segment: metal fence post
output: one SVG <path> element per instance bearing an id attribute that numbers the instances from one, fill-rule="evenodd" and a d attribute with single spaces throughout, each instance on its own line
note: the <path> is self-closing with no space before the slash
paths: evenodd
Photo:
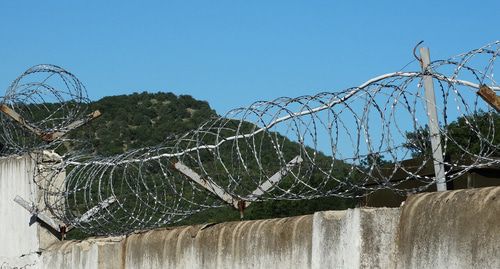
<path id="1" fill-rule="evenodd" d="M 446 191 L 447 189 L 446 185 L 444 159 L 441 144 L 441 139 L 439 129 L 439 123 L 437 113 L 433 80 L 432 75 L 424 75 L 423 78 L 424 90 L 425 88 L 426 105 L 428 117 L 429 131 L 432 151 L 437 191 Z M 422 62 L 422 72 L 429 72 L 427 69 L 430 63 L 430 53 L 428 48 L 423 47 L 419 49 Z"/>

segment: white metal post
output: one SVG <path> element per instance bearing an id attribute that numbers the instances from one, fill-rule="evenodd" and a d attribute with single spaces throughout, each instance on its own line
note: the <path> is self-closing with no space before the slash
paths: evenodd
<path id="1" fill-rule="evenodd" d="M 424 85 L 428 118 L 430 136 L 435 176 L 437 191 L 447 191 L 445 175 L 444 160 L 441 144 L 441 139 L 439 129 L 439 125 L 437 113 L 433 80 L 432 76 L 428 75 L 424 75 L 423 80 Z M 428 48 L 423 47 L 419 49 L 422 62 L 422 71 L 425 72 L 430 63 L 430 53 Z"/>

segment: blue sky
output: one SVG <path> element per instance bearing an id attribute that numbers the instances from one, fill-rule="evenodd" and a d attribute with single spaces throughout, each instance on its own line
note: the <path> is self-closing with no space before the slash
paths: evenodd
<path id="1" fill-rule="evenodd" d="M 0 85 L 3 91 L 22 72 L 34 64 L 47 63 L 61 66 L 78 76 L 86 86 L 91 98 L 96 99 L 109 95 L 127 94 L 136 91 L 169 91 L 179 94 L 189 94 L 198 99 L 207 100 L 221 115 L 231 108 L 248 105 L 254 101 L 271 99 L 282 96 L 292 97 L 326 91 L 334 91 L 357 85 L 376 75 L 398 70 L 412 59 L 412 47 L 422 39 L 431 49 L 431 58 L 443 58 L 478 47 L 500 38 L 498 15 L 500 8 L 500 1 L 329 1 L 185 1 L 74 1 L 1 1 L 0 6 Z"/>

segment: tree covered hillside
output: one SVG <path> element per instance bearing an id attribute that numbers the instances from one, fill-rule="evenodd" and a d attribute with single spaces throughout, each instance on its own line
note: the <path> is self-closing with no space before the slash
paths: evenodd
<path id="1" fill-rule="evenodd" d="M 198 100 L 186 95 L 177 96 L 171 93 L 150 93 L 145 92 L 128 95 L 112 96 L 103 98 L 90 104 L 93 111 L 97 109 L 102 112 L 102 116 L 70 135 L 76 137 L 86 133 L 90 140 L 88 144 L 93 146 L 93 153 L 97 155 L 108 156 L 143 147 L 158 145 L 167 139 L 179 136 L 190 130 L 197 128 L 200 124 L 211 118 L 217 117 L 216 111 L 212 110 L 207 102 Z M 293 201 L 272 201 L 255 203 L 245 211 L 245 219 L 284 217 L 311 213 L 322 210 L 341 209 L 354 206 L 356 201 L 331 197 L 311 200 Z M 229 207 L 225 208 L 216 208 L 203 211 L 185 220 L 180 224 L 188 224 L 234 220 L 239 219 L 239 212 Z M 270 145 L 268 151 L 263 150 L 261 159 L 271 158 L 274 151 Z M 323 155 L 319 157 L 324 159 L 328 164 L 327 157 Z M 80 238 L 79 233 L 75 231 L 75 237 Z M 70 145 L 66 150 L 73 150 Z M 290 146 L 295 142 L 289 141 Z"/>
<path id="2" fill-rule="evenodd" d="M 156 145 L 168 138 L 195 128 L 201 123 L 216 114 L 205 101 L 199 101 L 187 95 L 177 96 L 171 93 L 150 93 L 145 92 L 133 94 L 105 97 L 91 104 L 92 108 L 99 110 L 103 113 L 101 117 L 93 121 L 89 126 L 93 132 L 91 139 L 97 154 L 106 156 L 125 152 L 126 150 Z"/>

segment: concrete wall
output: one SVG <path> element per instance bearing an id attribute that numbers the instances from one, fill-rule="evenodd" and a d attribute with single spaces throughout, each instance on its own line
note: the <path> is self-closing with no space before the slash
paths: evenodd
<path id="1" fill-rule="evenodd" d="M 318 212 L 313 215 L 279 219 L 233 222 L 158 229 L 140 232 L 120 237 L 93 238 L 82 241 L 70 241 L 58 242 L 45 249 L 45 247 L 56 239 L 35 223 L 30 225 L 30 214 L 11 200 L 17 195 L 43 206 L 42 197 L 44 178 L 51 173 L 46 168 L 58 161 L 50 155 L 45 155 L 42 159 L 25 156 L 0 159 L 0 268 L 210 268 L 434 268 L 500 268 L 500 187 L 422 194 L 411 196 L 402 208 L 360 208 L 343 211 Z M 61 178 L 54 181 L 59 185 L 63 182 Z"/>
<path id="2" fill-rule="evenodd" d="M 392 264 L 392 248 L 395 237 L 393 233 L 399 216 L 399 209 L 386 209 L 358 209 L 336 212 L 319 212 L 313 215 L 279 219 L 233 222 L 210 225 L 198 225 L 138 232 L 125 237 L 109 238 L 96 238 L 83 241 L 66 242 L 55 245 L 42 254 L 42 268 L 188 268 L 281 268 L 287 269 L 296 268 L 359 268 L 366 265 L 384 268 Z"/>
<path id="3" fill-rule="evenodd" d="M 33 181 L 35 165 L 33 159 L 28 156 L 17 157 L 1 158 L 0 161 L 0 260 L 0 266 L 5 268 L 19 266 L 34 263 L 36 259 L 39 244 L 38 239 L 38 230 L 37 225 L 30 225 L 30 220 L 31 214 L 13 201 L 17 194 L 27 200 L 35 198 L 37 194 L 37 190 Z M 27 256 L 31 257 L 28 260 Z"/>
<path id="4" fill-rule="evenodd" d="M 42 253 L 41 268 L 293 268 L 500 268 L 500 187 L 413 195 L 402 208 L 361 208 L 342 211 L 318 212 L 312 215 L 289 218 L 178 227 L 139 232 L 122 237 L 94 238 L 83 241 L 69 241 L 56 244 Z"/>
<path id="5" fill-rule="evenodd" d="M 13 201 L 17 195 L 30 203 L 36 204 L 41 211 L 50 216 L 50 212 L 45 209 L 44 198 L 44 190 L 54 191 L 54 188 L 61 188 L 64 177 L 64 173 L 59 174 L 55 179 L 51 177 L 55 174 L 51 168 L 58 162 L 60 157 L 56 154 L 48 152 L 40 152 L 42 153 L 19 156 L 4 157 L 0 158 L 0 268 L 37 268 L 37 264 L 40 258 L 40 253 L 48 246 L 58 242 L 58 239 L 50 232 L 39 225 L 35 218 L 25 209 Z M 47 178 L 51 178 L 54 184 L 47 186 Z"/>
<path id="6" fill-rule="evenodd" d="M 398 229 L 399 236 L 397 242 L 398 251 L 397 268 L 500 268 L 500 186 L 487 188 L 423 194 L 412 196 L 405 202 L 402 212 Z"/>

